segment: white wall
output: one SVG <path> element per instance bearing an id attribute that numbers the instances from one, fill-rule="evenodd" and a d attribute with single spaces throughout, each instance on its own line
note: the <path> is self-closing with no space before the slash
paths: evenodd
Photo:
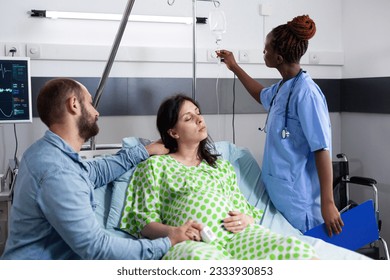
<path id="1" fill-rule="evenodd" d="M 388 13 L 390 9 L 390 2 L 386 0 L 377 0 L 369 2 L 362 0 L 347 0 L 342 2 L 343 20 L 343 41 L 345 57 L 345 65 L 343 69 L 343 77 L 348 78 L 373 77 L 388 77 L 390 73 L 389 67 L 390 59 L 390 38 L 387 34 L 387 30 L 390 25 L 390 18 Z M 379 205 L 383 226 L 381 235 L 388 241 L 390 240 L 390 188 L 390 151 L 389 147 L 390 131 L 390 115 L 354 113 L 343 113 L 341 117 L 341 137 L 342 141 L 341 145 L 343 152 L 350 156 L 351 175 L 372 177 L 378 181 Z M 370 193 L 360 191 L 356 198 L 363 200 L 371 198 Z"/>

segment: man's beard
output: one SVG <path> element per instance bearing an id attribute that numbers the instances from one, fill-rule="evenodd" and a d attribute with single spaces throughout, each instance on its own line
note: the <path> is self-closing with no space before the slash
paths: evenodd
<path id="1" fill-rule="evenodd" d="M 99 130 L 99 128 L 97 124 L 97 118 L 93 118 L 91 122 L 92 117 L 85 109 L 84 105 L 82 103 L 81 108 L 81 112 L 82 114 L 78 121 L 78 125 L 79 135 L 82 138 L 86 141 L 92 137 L 98 134 Z"/>

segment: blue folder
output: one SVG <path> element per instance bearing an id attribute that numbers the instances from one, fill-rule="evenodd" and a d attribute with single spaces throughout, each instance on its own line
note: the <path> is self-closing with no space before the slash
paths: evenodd
<path id="1" fill-rule="evenodd" d="M 355 251 L 360 248 L 379 239 L 379 232 L 374 209 L 374 205 L 372 199 L 365 202 L 341 214 L 344 225 L 340 234 L 333 234 L 331 238 L 328 236 L 325 224 L 322 224 L 305 232 L 304 235 L 310 236 L 321 239 L 329 243 Z"/>

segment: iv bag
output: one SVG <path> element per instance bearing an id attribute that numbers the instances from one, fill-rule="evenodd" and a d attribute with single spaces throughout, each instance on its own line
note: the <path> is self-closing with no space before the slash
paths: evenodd
<path id="1" fill-rule="evenodd" d="M 222 34 L 226 32 L 226 20 L 224 12 L 220 10 L 215 10 L 209 13 L 209 24 L 210 30 L 214 35 L 216 38 L 216 43 L 219 44 L 222 39 Z"/>

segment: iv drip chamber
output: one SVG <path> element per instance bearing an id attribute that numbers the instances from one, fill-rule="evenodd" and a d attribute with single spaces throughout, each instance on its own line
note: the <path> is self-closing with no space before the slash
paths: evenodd
<path id="1" fill-rule="evenodd" d="M 220 10 L 214 10 L 209 13 L 209 24 L 210 30 L 214 35 L 216 39 L 216 43 L 219 45 L 219 44 L 222 39 L 222 34 L 226 32 L 226 18 L 224 12 Z"/>

